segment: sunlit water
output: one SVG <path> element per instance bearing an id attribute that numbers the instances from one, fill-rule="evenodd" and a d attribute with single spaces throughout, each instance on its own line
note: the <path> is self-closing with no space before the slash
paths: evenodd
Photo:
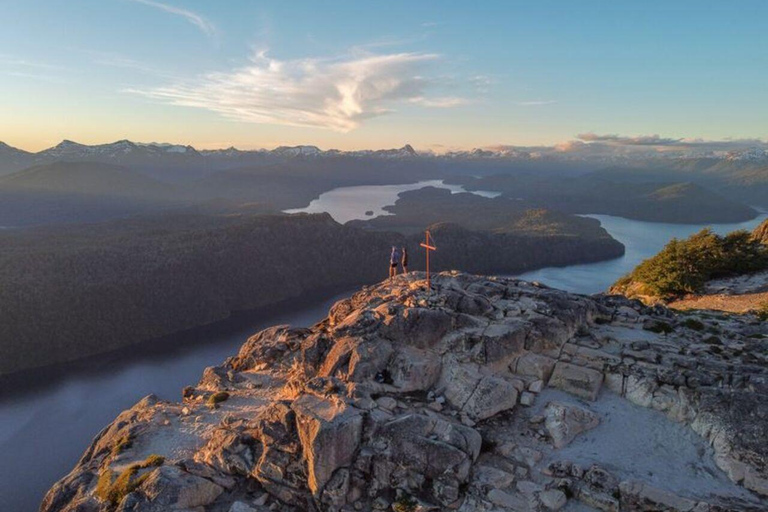
<path id="1" fill-rule="evenodd" d="M 578 293 L 592 294 L 604 291 L 619 278 L 628 273 L 639 263 L 657 253 L 673 238 L 685 238 L 705 227 L 710 227 L 716 232 L 721 234 L 740 229 L 752 230 L 767 217 L 764 213 L 755 219 L 743 223 L 703 225 L 687 225 L 644 222 L 606 215 L 588 215 L 599 220 L 604 228 L 615 238 L 624 244 L 626 249 L 624 256 L 609 261 L 561 267 L 551 267 L 529 272 L 516 276 L 528 280 L 539 281 L 550 286 Z"/>
<path id="2" fill-rule="evenodd" d="M 179 401 L 183 387 L 198 382 L 206 366 L 220 364 L 227 357 L 236 353 L 247 337 L 262 328 L 275 324 L 312 325 L 326 315 L 330 305 L 346 293 L 312 303 L 241 315 L 236 318 L 108 355 L 92 358 L 86 361 L 49 370 L 36 372 L 2 385 L 0 391 L 0 512 L 21 512 L 37 510 L 45 492 L 54 482 L 70 471 L 96 434 L 118 414 L 152 392 L 163 399 Z"/>
<path id="3" fill-rule="evenodd" d="M 445 184 L 442 180 L 431 180 L 410 184 L 342 187 L 323 193 L 306 207 L 296 209 L 286 210 L 285 213 L 316 213 L 327 212 L 338 222 L 342 224 L 354 219 L 368 219 L 384 215 L 391 215 L 383 207 L 395 204 L 400 193 L 427 187 L 433 187 L 447 189 L 454 193 L 466 192 L 462 186 Z M 485 197 L 493 197 L 498 196 L 499 192 L 477 191 L 471 192 Z"/>
<path id="4" fill-rule="evenodd" d="M 267 312 L 240 314 L 236 318 L 83 362 L 33 373 L 3 384 L 0 388 L 0 511 L 24 512 L 36 510 L 45 491 L 72 468 L 95 434 L 119 413 L 151 392 L 167 400 L 179 400 L 182 386 L 197 383 L 205 366 L 217 364 L 236 352 L 247 336 L 264 327 L 280 323 L 309 326 L 323 317 L 332 303 L 344 294 L 305 304 L 280 305 Z M 642 260 L 654 254 L 673 237 L 683 238 L 701 229 L 702 225 L 680 225 L 642 222 L 604 215 L 592 215 L 616 238 L 626 245 L 626 255 L 607 262 L 537 270 L 518 276 L 575 292 L 590 293 L 602 291 Z M 342 188 L 322 195 L 301 211 L 314 212 L 328 211 L 339 222 L 368 218 L 365 211 L 372 211 L 374 215 L 386 214 L 382 207 L 395 202 L 400 192 L 431 186 L 446 188 L 455 193 L 464 190 L 457 186 L 448 186 L 439 181 L 428 181 L 410 185 Z M 713 230 L 722 233 L 737 229 L 751 229 L 765 218 L 766 214 L 746 223 L 713 225 Z"/>

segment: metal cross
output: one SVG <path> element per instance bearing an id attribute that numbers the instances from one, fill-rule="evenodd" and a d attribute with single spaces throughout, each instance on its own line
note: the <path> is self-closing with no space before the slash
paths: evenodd
<path id="1" fill-rule="evenodd" d="M 427 288 L 431 289 L 430 271 L 430 267 L 429 263 L 430 259 L 430 251 L 434 251 L 438 249 L 435 246 L 429 230 L 426 230 L 425 235 L 425 242 L 419 244 L 421 247 L 425 248 L 426 252 L 426 268 Z"/>

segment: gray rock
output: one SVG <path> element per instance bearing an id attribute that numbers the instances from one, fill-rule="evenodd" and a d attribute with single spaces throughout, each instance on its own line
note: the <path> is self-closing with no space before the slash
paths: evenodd
<path id="1" fill-rule="evenodd" d="M 555 448 L 561 448 L 569 444 L 578 434 L 596 427 L 599 423 L 599 417 L 595 414 L 587 409 L 574 405 L 564 404 L 557 402 L 551 402 L 547 404 L 545 411 L 545 425 L 548 432 L 553 441 Z"/>
<path id="2" fill-rule="evenodd" d="M 296 424 L 308 470 L 308 487 L 317 496 L 337 469 L 351 465 L 361 438 L 363 418 L 360 410 L 329 400 L 324 400 L 311 395 L 304 395 L 292 403 L 292 408 L 296 414 Z"/>
<path id="3" fill-rule="evenodd" d="M 594 401 L 597 397 L 602 383 L 603 377 L 602 373 L 593 369 L 577 366 L 573 364 L 562 362 L 558 362 L 555 366 L 551 377 L 549 381 L 550 386 L 570 393 L 581 398 Z"/>

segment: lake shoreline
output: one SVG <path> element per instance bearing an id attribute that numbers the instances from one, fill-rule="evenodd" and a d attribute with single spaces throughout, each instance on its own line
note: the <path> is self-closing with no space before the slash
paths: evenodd
<path id="1" fill-rule="evenodd" d="M 231 311 L 226 317 L 207 323 L 197 325 L 114 349 L 58 363 L 30 368 L 11 373 L 0 375 L 0 405 L 12 398 L 23 397 L 27 394 L 51 387 L 82 370 L 98 376 L 99 372 L 107 373 L 109 369 L 99 369 L 99 365 L 123 365 L 124 357 L 136 361 L 146 360 L 150 361 L 169 352 L 181 348 L 174 343 L 180 338 L 188 338 L 183 347 L 191 349 L 210 342 L 205 336 L 214 333 L 219 336 L 238 331 L 243 327 L 261 319 L 279 315 L 287 311 L 306 309 L 343 294 L 352 292 L 365 284 L 360 283 L 353 287 L 341 285 L 314 291 L 292 298 L 288 298 L 253 309 Z M 213 360 L 210 364 L 219 363 Z"/>

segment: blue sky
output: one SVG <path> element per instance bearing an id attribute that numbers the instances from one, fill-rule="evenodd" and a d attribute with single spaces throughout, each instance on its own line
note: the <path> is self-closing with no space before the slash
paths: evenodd
<path id="1" fill-rule="evenodd" d="M 483 2 L 162 0 L 1 0 L 0 11 L 0 141 L 35 151 L 67 138 L 90 144 L 123 139 L 188 143 L 200 147 L 252 148 L 304 143 L 343 149 L 393 147 L 408 142 L 421 149 L 469 148 L 502 144 L 555 144 L 585 133 L 715 139 L 768 138 L 768 1 L 513 1 Z"/>

